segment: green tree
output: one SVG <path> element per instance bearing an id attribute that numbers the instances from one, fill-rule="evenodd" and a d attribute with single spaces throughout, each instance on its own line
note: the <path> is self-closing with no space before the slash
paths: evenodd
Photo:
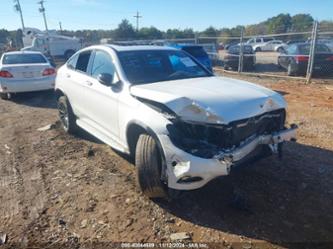
<path id="1" fill-rule="evenodd" d="M 140 39 L 159 39 L 163 38 L 163 32 L 162 32 L 156 28 L 152 26 L 153 27 L 145 28 L 141 28 L 139 31 L 138 35 Z"/>
<path id="2" fill-rule="evenodd" d="M 118 28 L 114 30 L 113 34 L 113 38 L 116 40 L 127 40 L 136 38 L 136 33 L 133 26 L 130 23 L 127 19 L 124 19 L 118 26 Z"/>
<path id="3" fill-rule="evenodd" d="M 9 31 L 4 29 L 0 29 L 0 43 L 5 44 L 8 42 L 8 39 L 10 35 Z"/>
<path id="4" fill-rule="evenodd" d="M 312 16 L 309 14 L 297 14 L 292 17 L 292 31 L 302 32 L 307 31 L 311 31 L 313 24 L 314 20 Z"/>
<path id="5" fill-rule="evenodd" d="M 212 37 L 216 37 L 220 35 L 220 31 L 215 28 L 212 26 L 208 27 L 207 29 L 200 33 L 201 36 Z"/>
<path id="6" fill-rule="evenodd" d="M 280 14 L 267 20 L 266 22 L 268 29 L 268 33 L 274 34 L 279 33 L 283 33 L 287 32 L 291 30 L 292 23 L 292 19 L 290 15 L 288 14 Z"/>
<path id="7" fill-rule="evenodd" d="M 165 38 L 170 39 L 186 39 L 188 38 L 193 39 L 195 36 L 195 34 L 193 30 L 191 29 L 186 29 L 182 30 L 176 29 L 168 29 L 165 35 Z"/>

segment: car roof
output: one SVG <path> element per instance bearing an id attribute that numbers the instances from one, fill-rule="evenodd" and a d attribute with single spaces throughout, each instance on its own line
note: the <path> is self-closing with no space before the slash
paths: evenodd
<path id="1" fill-rule="evenodd" d="M 200 45 L 192 44 L 174 44 L 176 45 L 171 45 L 172 47 L 179 48 L 204 48 Z"/>
<path id="2" fill-rule="evenodd" d="M 16 55 L 23 54 L 37 54 L 44 55 L 40 52 L 36 51 L 12 51 L 10 52 L 5 52 L 4 55 L 9 55 L 14 54 L 12 55 L 18 54 Z"/>
<path id="3" fill-rule="evenodd" d="M 107 47 L 119 52 L 126 51 L 137 51 L 154 50 L 176 50 L 175 48 L 163 46 L 147 45 L 142 45 L 126 46 L 116 45 L 110 44 L 106 44 L 108 45 L 104 45 L 92 46 L 97 48 L 100 47 Z"/>

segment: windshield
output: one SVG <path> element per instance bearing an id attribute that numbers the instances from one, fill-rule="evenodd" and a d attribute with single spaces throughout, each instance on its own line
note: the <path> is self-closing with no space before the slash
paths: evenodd
<path id="1" fill-rule="evenodd" d="M 316 53 L 329 53 L 331 52 L 329 48 L 325 45 L 321 44 L 317 44 L 316 47 Z M 306 44 L 304 45 L 300 45 L 299 48 L 300 54 L 304 55 L 308 55 L 310 52 L 310 44 Z"/>
<path id="2" fill-rule="evenodd" d="M 30 64 L 43 63 L 47 63 L 46 59 L 41 55 L 39 54 L 6 54 L 8 55 L 4 55 L 3 62 L 3 64 Z"/>
<path id="3" fill-rule="evenodd" d="M 203 77 L 209 77 L 213 75 L 202 66 L 201 66 L 185 53 L 181 51 L 165 50 L 149 50 L 145 51 L 126 51 L 117 53 L 124 71 L 129 81 L 134 84 L 143 84 L 164 81 Z"/>

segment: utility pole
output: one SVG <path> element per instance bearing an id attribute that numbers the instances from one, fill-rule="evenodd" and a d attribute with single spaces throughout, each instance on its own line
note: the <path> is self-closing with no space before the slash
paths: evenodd
<path id="1" fill-rule="evenodd" d="M 309 57 L 307 72 L 306 77 L 306 82 L 308 85 L 311 81 L 312 76 L 313 72 L 314 63 L 316 52 L 316 48 L 318 33 L 318 21 L 314 21 L 312 34 L 311 41 Z"/>
<path id="2" fill-rule="evenodd" d="M 40 6 L 39 10 L 43 15 L 45 27 L 47 33 L 48 35 L 48 28 L 46 18 L 44 4 L 44 0 L 42 0 L 37 3 L 40 4 L 41 8 Z"/>
<path id="3" fill-rule="evenodd" d="M 138 33 L 139 30 L 139 19 L 143 17 L 141 16 L 140 15 L 139 11 L 137 11 L 136 15 L 133 17 L 137 19 L 136 24 L 136 29 Z"/>
<path id="4" fill-rule="evenodd" d="M 22 10 L 20 3 L 20 1 L 18 0 L 14 0 L 14 5 L 15 3 L 14 7 L 16 11 L 20 13 L 21 22 L 22 28 L 22 32 L 25 28 L 24 21 L 23 17 Z"/>
<path id="5" fill-rule="evenodd" d="M 244 53 L 244 42 L 243 44 L 244 36 L 244 30 L 243 26 L 241 30 L 240 43 L 240 47 L 239 58 L 238 73 L 241 73 L 243 71 L 243 67 Z"/>
<path id="6" fill-rule="evenodd" d="M 62 31 L 62 24 L 63 23 L 59 22 L 59 26 L 61 33 Z"/>

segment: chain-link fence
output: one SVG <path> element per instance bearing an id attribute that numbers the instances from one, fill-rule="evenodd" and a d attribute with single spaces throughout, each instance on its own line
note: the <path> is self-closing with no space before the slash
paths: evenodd
<path id="1" fill-rule="evenodd" d="M 292 77 L 305 80 L 309 83 L 312 77 L 316 77 L 333 79 L 333 31 L 329 25 L 315 23 L 302 32 L 291 32 L 277 34 L 249 35 L 243 33 L 243 31 L 237 36 L 229 36 L 209 37 L 197 36 L 192 38 L 180 39 L 146 40 L 112 42 L 116 44 L 127 45 L 158 45 L 163 46 L 188 45 L 199 45 L 206 51 L 210 58 L 215 70 L 232 73 L 233 72 L 245 74 L 265 75 L 279 77 Z"/>
<path id="2" fill-rule="evenodd" d="M 312 77 L 316 77 L 333 79 L 333 32 L 329 26 L 325 26 L 325 24 L 319 25 L 318 22 L 314 22 L 314 26 L 303 32 L 292 32 L 276 34 L 250 36 L 242 34 L 232 37 L 198 37 L 196 41 L 205 48 L 209 44 L 216 47 L 216 54 L 211 57 L 215 60 L 216 70 L 222 70 L 230 73 L 234 72 L 246 74 L 267 75 L 279 77 L 296 77 L 310 82 Z"/>

